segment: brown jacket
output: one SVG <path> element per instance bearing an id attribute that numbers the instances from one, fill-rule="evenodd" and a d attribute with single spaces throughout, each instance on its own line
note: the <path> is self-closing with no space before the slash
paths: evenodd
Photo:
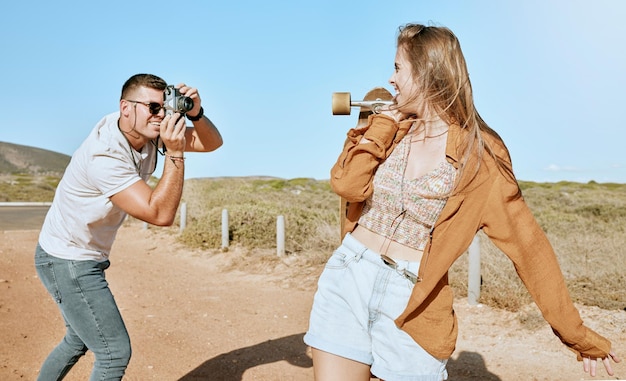
<path id="1" fill-rule="evenodd" d="M 481 229 L 513 262 L 518 274 L 545 318 L 561 341 L 580 357 L 605 358 L 612 347 L 608 340 L 585 326 L 571 300 L 554 252 L 546 236 L 521 196 L 516 182 L 510 180 L 501 172 L 492 156 L 486 153 L 482 157 L 479 172 L 473 171 L 476 155 L 471 158 L 459 184 L 460 192 L 456 192 L 448 200 L 432 231 L 430 240 L 425 248 L 419 271 L 420 281 L 415 285 L 405 310 L 396 320 L 396 324 L 433 356 L 442 359 L 450 357 L 454 350 L 457 337 L 457 323 L 453 308 L 453 294 L 448 282 L 448 269 L 467 249 L 477 232 Z M 371 115 L 366 127 L 350 130 L 342 153 L 331 171 L 331 185 L 334 191 L 348 202 L 345 219 L 344 234 L 353 230 L 362 211 L 363 203 L 372 193 L 373 176 L 379 164 L 387 158 L 397 143 L 407 134 L 410 123 L 397 123 L 384 115 Z M 460 157 L 458 153 L 467 132 L 458 126 L 451 126 L 448 134 L 446 153 L 447 160 L 458 169 Z M 509 154 L 503 142 L 496 134 L 483 133 L 483 140 L 510 166 Z M 363 135 L 372 142 L 358 144 Z"/>

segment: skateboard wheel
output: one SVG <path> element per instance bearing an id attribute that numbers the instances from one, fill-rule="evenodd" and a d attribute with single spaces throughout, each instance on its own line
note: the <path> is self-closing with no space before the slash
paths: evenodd
<path id="1" fill-rule="evenodd" d="M 332 94 L 332 115 L 350 115 L 351 111 L 351 94 L 348 92 L 336 92 Z"/>

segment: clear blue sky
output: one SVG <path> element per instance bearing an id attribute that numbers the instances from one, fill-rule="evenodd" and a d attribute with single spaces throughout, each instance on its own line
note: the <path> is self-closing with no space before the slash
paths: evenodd
<path id="1" fill-rule="evenodd" d="M 490 0 L 298 1 L 131 1 L 8 1 L 0 15 L 0 85 L 0 141 L 39 147 L 71 155 L 102 115 L 117 110 L 121 85 L 131 75 L 142 72 L 157 74 L 172 84 L 183 82 L 199 88 L 206 114 L 217 124 L 224 138 L 224 146 L 211 154 L 188 154 L 187 178 L 261 175 L 285 178 L 308 177 L 325 180 L 342 146 L 346 131 L 355 124 L 356 116 L 331 116 L 331 94 L 336 91 L 350 91 L 355 99 L 374 86 L 387 86 L 393 67 L 397 27 L 408 22 L 434 23 L 452 28 L 459 38 L 468 62 L 477 108 L 485 120 L 503 137 L 511 152 L 517 179 L 535 181 L 626 182 L 626 128 L 623 115 L 626 84 L 626 0 L 535 0 L 513 1 Z"/>

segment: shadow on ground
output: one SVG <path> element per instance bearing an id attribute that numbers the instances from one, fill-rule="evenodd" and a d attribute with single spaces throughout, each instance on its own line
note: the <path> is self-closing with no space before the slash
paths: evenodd
<path id="1" fill-rule="evenodd" d="M 303 333 L 300 333 L 273 340 L 269 340 L 261 343 L 222 354 L 206 361 L 179 379 L 179 381 L 213 380 L 218 381 L 239 381 L 243 379 L 243 375 L 246 370 L 265 364 L 281 361 L 286 361 L 291 365 L 303 368 L 309 368 L 313 367 L 312 360 L 306 355 L 307 347 L 303 341 Z M 461 352 L 456 359 L 449 359 L 447 368 L 450 380 L 461 381 L 479 380 L 484 381 L 502 381 L 499 377 L 487 369 L 483 358 L 480 354 L 472 352 Z"/>
<path id="2" fill-rule="evenodd" d="M 457 359 L 451 359 L 448 361 L 447 368 L 449 376 L 449 380 L 462 381 L 472 381 L 476 380 L 487 381 L 501 381 L 501 378 L 487 370 L 483 357 L 479 354 L 474 352 L 467 352 L 463 351 L 458 355 Z"/>
<path id="3" fill-rule="evenodd" d="M 242 380 L 243 373 L 248 369 L 261 365 L 282 361 L 286 361 L 291 365 L 303 368 L 311 368 L 313 364 L 311 359 L 306 354 L 307 347 L 303 341 L 304 333 L 300 333 L 273 340 L 269 340 L 255 345 L 235 350 L 218 356 L 208 360 L 178 380 L 181 381 L 204 380 L 213 380 L 217 381 L 224 380 L 233 381 Z"/>

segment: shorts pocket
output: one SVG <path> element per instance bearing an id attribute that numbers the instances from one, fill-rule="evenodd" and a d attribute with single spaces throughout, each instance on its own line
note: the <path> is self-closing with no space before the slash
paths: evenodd
<path id="1" fill-rule="evenodd" d="M 326 269 L 345 269 L 354 258 L 354 255 L 349 255 L 352 253 L 348 249 L 343 246 L 341 246 L 335 250 L 332 255 L 328 260 L 325 266 Z"/>

